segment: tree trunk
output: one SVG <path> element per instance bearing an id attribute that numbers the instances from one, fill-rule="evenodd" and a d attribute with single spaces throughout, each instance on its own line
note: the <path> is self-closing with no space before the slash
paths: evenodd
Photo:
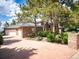
<path id="1" fill-rule="evenodd" d="M 41 25 L 44 27 L 42 28 L 44 32 L 45 30 L 45 23 L 43 21 Z"/>
<path id="2" fill-rule="evenodd" d="M 36 16 L 34 17 L 35 27 L 35 36 L 37 36 L 37 27 Z"/>
<path id="3" fill-rule="evenodd" d="M 58 34 L 59 32 L 58 20 L 55 18 L 54 21 L 54 30 L 55 34 Z"/>
<path id="4" fill-rule="evenodd" d="M 54 19 L 51 13 L 50 14 L 50 21 L 51 23 L 50 28 L 53 33 L 54 31 L 54 24 L 53 19 Z"/>
<path id="5" fill-rule="evenodd" d="M 58 24 L 55 24 L 55 33 L 58 34 L 59 32 Z"/>
<path id="6" fill-rule="evenodd" d="M 43 31 L 45 31 L 45 24 L 43 24 Z"/>
<path id="7" fill-rule="evenodd" d="M 53 27 L 54 29 L 53 24 L 52 18 L 50 19 L 51 23 L 50 28 L 52 32 L 54 32 Z"/>

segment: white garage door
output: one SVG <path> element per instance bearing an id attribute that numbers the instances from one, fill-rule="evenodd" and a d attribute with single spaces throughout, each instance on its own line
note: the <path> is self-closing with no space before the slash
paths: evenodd
<path id="1" fill-rule="evenodd" d="M 16 32 L 9 32 L 9 35 L 12 36 L 16 36 L 17 35 Z"/>

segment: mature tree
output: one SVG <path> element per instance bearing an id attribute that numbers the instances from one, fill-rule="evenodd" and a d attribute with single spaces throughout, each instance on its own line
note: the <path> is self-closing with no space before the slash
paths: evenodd
<path id="1" fill-rule="evenodd" d="M 25 15 L 33 19 L 31 20 L 34 20 L 35 26 L 35 36 L 37 31 L 36 28 L 37 30 L 36 18 L 37 20 L 38 10 L 39 10 L 38 7 L 41 0 L 28 0 L 28 1 L 27 5 L 22 6 L 21 9 L 24 14 L 25 12 Z"/>
<path id="2" fill-rule="evenodd" d="M 22 14 L 21 13 L 17 13 L 16 15 L 17 17 L 17 21 L 20 22 L 22 21 Z"/>
<path id="3" fill-rule="evenodd" d="M 79 27 L 78 23 L 79 25 L 79 1 L 78 1 L 76 2 L 75 2 L 71 8 L 72 12 L 71 17 L 71 21 L 75 24 L 75 28 L 78 26 Z"/>
<path id="4" fill-rule="evenodd" d="M 69 19 L 67 23 L 65 25 L 65 29 L 66 27 L 69 28 L 69 30 L 73 30 L 71 29 L 75 30 L 77 26 L 79 27 L 78 23 L 79 25 L 79 16 L 78 18 L 79 14 L 79 2 L 77 2 L 79 1 L 75 2 L 70 6 L 71 8 L 70 7 L 71 13 L 69 14 L 69 18 L 67 19 Z M 65 16 L 65 18 L 66 18 L 66 17 Z"/>
<path id="5" fill-rule="evenodd" d="M 16 21 L 14 20 L 13 19 L 11 25 L 16 25 Z"/>
<path id="6" fill-rule="evenodd" d="M 69 16 L 70 11 L 67 7 L 61 6 L 63 5 L 59 3 L 58 0 L 28 0 L 28 1 L 27 5 L 25 5 L 21 6 L 22 13 L 21 14 L 17 14 L 19 18 L 20 21 L 25 20 L 27 19 L 24 19 L 28 17 L 31 18 L 33 21 L 34 19 L 35 27 L 35 35 L 37 31 L 36 30 L 37 26 L 36 22 L 37 23 L 36 21 L 37 17 L 41 15 L 40 19 L 41 17 L 43 20 L 47 20 L 47 21 L 51 22 L 51 31 L 53 31 L 53 29 L 54 29 L 57 34 L 58 32 L 58 28 L 59 30 L 58 26 L 60 23 L 63 24 L 65 23 L 62 21 L 64 18 L 65 16 L 66 20 Z M 54 27 L 55 28 L 53 28 L 53 27 Z"/>
<path id="7" fill-rule="evenodd" d="M 27 14 L 23 12 L 22 13 L 18 13 L 16 14 L 17 18 L 17 20 L 16 18 L 17 22 L 32 22 L 32 18 L 27 16 Z"/>
<path id="8" fill-rule="evenodd" d="M 3 26 L 6 27 L 10 26 L 8 25 L 10 24 L 6 21 Z"/>
<path id="9" fill-rule="evenodd" d="M 58 1 L 62 4 L 65 4 L 65 6 L 71 7 L 75 1 L 73 0 L 60 0 Z"/>
<path id="10" fill-rule="evenodd" d="M 59 27 L 58 29 L 58 25 L 61 23 L 62 25 L 63 22 L 61 21 L 66 21 L 62 19 L 64 19 L 64 17 L 69 17 L 70 10 L 66 7 L 62 6 L 60 3 L 56 2 L 52 3 L 54 4 L 51 3 L 48 5 L 42 8 L 42 13 L 44 17 L 42 17 L 48 19 L 51 23 L 51 25 L 54 25 L 50 27 L 52 28 L 51 29 L 52 31 L 54 26 L 54 28 L 54 32 L 58 33 Z"/>

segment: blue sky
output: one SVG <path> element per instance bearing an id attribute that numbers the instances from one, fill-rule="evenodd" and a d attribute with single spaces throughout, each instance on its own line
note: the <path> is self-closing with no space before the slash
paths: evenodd
<path id="1" fill-rule="evenodd" d="M 23 4 L 27 1 L 25 0 L 0 0 L 0 21 L 13 21 L 11 20 L 16 19 L 15 14 L 15 12 L 20 12 L 19 4 Z M 79 0 L 75 0 L 73 1 L 77 1 Z"/>
<path id="2" fill-rule="evenodd" d="M 16 3 L 23 4 L 27 1 L 25 0 L 15 0 Z"/>
<path id="3" fill-rule="evenodd" d="M 27 1 L 25 0 L 0 0 L 0 21 L 12 21 L 10 20 L 15 19 L 15 12 L 20 12 L 19 4 L 23 4 Z"/>

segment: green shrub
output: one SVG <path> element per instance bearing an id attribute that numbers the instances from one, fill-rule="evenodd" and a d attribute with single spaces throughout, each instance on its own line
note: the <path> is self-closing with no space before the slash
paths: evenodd
<path id="1" fill-rule="evenodd" d="M 47 31 L 40 31 L 42 32 L 38 32 L 38 36 L 43 37 L 47 37 L 47 36 L 49 32 Z"/>
<path id="2" fill-rule="evenodd" d="M 3 43 L 3 38 L 1 34 L 0 36 L 0 45 L 4 44 Z"/>
<path id="3" fill-rule="evenodd" d="M 60 34 L 55 35 L 54 33 L 47 31 L 41 31 L 43 32 L 38 32 L 38 37 L 47 37 L 48 38 L 48 42 L 54 42 L 67 44 L 68 42 L 68 36 L 67 32 L 64 32 Z M 39 38 L 38 40 L 43 40 Z"/>
<path id="4" fill-rule="evenodd" d="M 37 35 L 41 37 L 45 36 L 44 35 L 44 33 L 42 32 L 38 32 L 38 34 Z"/>
<path id="5" fill-rule="evenodd" d="M 65 44 L 68 44 L 68 36 L 67 32 L 65 32 L 61 34 L 62 38 L 62 42 Z"/>
<path id="6" fill-rule="evenodd" d="M 59 43 L 68 44 L 68 36 L 67 32 L 64 32 L 55 36 L 55 42 Z"/>
<path id="7" fill-rule="evenodd" d="M 35 40 L 40 41 L 44 38 L 42 37 L 36 37 L 38 38 Z"/>
<path id="8" fill-rule="evenodd" d="M 59 34 L 55 36 L 55 42 L 60 43 L 62 42 L 62 39 L 61 34 Z"/>
<path id="9" fill-rule="evenodd" d="M 48 42 L 55 42 L 55 37 L 54 33 L 48 33 L 47 38 L 48 38 Z"/>
<path id="10" fill-rule="evenodd" d="M 46 37 L 47 36 L 47 32 L 45 31 L 43 32 L 42 33 L 42 37 Z"/>

